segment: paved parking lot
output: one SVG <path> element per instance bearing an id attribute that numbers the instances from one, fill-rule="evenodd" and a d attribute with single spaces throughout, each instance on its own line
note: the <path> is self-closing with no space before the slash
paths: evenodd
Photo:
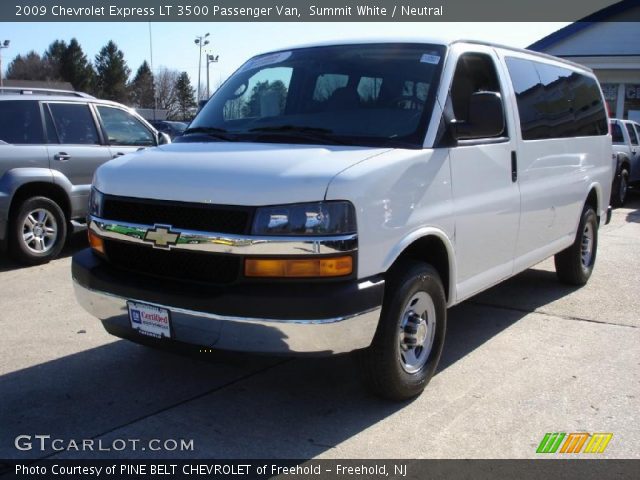
<path id="1" fill-rule="evenodd" d="M 63 258 L 42 266 L 21 269 L 2 257 L 0 263 L 0 458 L 31 458 L 48 456 L 51 452 L 19 451 L 13 446 L 16 435 L 46 434 L 66 440 L 95 439 L 110 445 L 113 439 L 193 439 L 194 451 L 158 453 L 143 451 L 64 453 L 56 457 L 113 457 L 334 458 L 487 458 L 534 457 L 536 447 L 546 432 L 613 432 L 605 457 L 640 458 L 637 446 L 640 441 L 640 205 L 640 195 L 634 195 L 626 208 L 615 211 L 612 223 L 602 229 L 595 272 L 588 286 L 579 290 L 556 283 L 552 261 L 545 262 L 451 310 L 444 355 L 439 372 L 423 395 L 410 403 L 394 404 L 370 397 L 357 380 L 357 370 L 348 356 L 325 359 L 295 359 L 233 355 L 202 354 L 199 358 L 180 356 L 143 347 L 108 336 L 97 322 L 75 304 L 70 277 L 70 253 L 84 247 L 84 235 L 77 236 Z"/>

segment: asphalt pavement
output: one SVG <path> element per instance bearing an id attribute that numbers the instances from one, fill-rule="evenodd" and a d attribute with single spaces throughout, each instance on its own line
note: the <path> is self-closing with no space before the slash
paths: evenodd
<path id="1" fill-rule="evenodd" d="M 445 349 L 439 370 L 422 396 L 410 402 L 392 403 L 371 396 L 360 383 L 356 366 L 350 356 L 310 359 L 206 353 L 188 356 L 155 350 L 109 336 L 95 320 L 75 303 L 70 275 L 70 254 L 87 246 L 82 233 L 73 238 L 63 257 L 46 265 L 23 268 L 0 256 L 0 458 L 459 458 L 531 458 L 546 432 L 605 432 L 614 434 L 602 458 L 640 458 L 640 316 L 640 195 L 634 194 L 625 208 L 615 210 L 611 224 L 602 228 L 595 271 L 587 287 L 570 288 L 557 282 L 551 259 L 451 309 Z M 43 452 L 34 435 L 49 435 L 61 445 L 92 439 L 95 450 L 54 453 L 48 443 Z M 188 450 L 151 451 L 150 438 L 169 448 L 185 439 Z M 19 435 L 32 436 L 30 450 L 22 436 L 22 451 L 14 445 Z"/>

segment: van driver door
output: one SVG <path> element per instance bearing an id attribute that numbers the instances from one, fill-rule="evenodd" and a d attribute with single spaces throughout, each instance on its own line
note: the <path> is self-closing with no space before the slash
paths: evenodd
<path id="1" fill-rule="evenodd" d="M 450 158 L 455 219 L 455 245 L 457 257 L 457 297 L 460 301 L 511 275 L 513 271 L 513 262 L 519 226 L 520 210 L 520 193 L 516 175 L 512 170 L 512 162 L 516 162 L 515 139 L 512 134 L 513 112 L 505 98 L 505 89 L 498 71 L 499 65 L 494 51 L 490 47 L 474 46 L 472 51 L 465 50 L 459 53 L 450 87 L 449 104 L 457 121 L 466 121 L 471 96 L 475 93 L 484 91 L 500 93 L 503 100 L 505 113 L 505 128 L 501 135 L 470 140 L 459 140 L 450 150 Z"/>

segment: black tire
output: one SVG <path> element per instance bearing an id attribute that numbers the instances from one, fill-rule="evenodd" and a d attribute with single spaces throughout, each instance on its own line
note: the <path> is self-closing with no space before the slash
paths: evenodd
<path id="1" fill-rule="evenodd" d="M 370 389 L 379 396 L 393 400 L 405 400 L 420 395 L 434 374 L 440 359 L 445 338 L 447 314 L 445 294 L 441 280 L 436 270 L 425 262 L 409 261 L 397 265 L 390 274 L 387 283 L 381 317 L 372 345 L 358 353 L 358 357 L 365 381 Z M 421 351 L 427 361 L 413 373 L 406 370 L 404 358 L 400 355 L 408 352 L 404 348 L 411 339 L 406 336 L 408 325 L 405 314 L 409 304 L 415 297 L 430 298 L 433 303 L 433 322 L 435 329 L 425 328 L 421 335 L 428 335 L 433 331 L 433 342 L 430 350 Z M 401 340 L 401 331 L 405 341 Z"/>
<path id="2" fill-rule="evenodd" d="M 612 200 L 612 205 L 615 207 L 622 207 L 626 200 L 628 191 L 629 181 L 629 172 L 626 167 L 622 167 L 620 173 L 617 178 L 613 189 Z"/>
<path id="3" fill-rule="evenodd" d="M 12 255 L 16 261 L 26 265 L 34 265 L 46 263 L 58 256 L 64 246 L 67 235 L 67 224 L 65 216 L 59 205 L 47 197 L 38 196 L 25 199 L 17 208 L 15 214 L 11 220 L 10 245 Z M 38 220 L 43 219 L 41 229 L 46 231 L 37 238 L 42 239 L 42 243 L 38 243 L 38 239 L 27 242 L 23 236 L 28 232 L 28 228 L 25 224 L 28 216 L 36 212 L 32 217 Z M 56 234 L 50 233 L 52 226 Z M 41 212 L 45 212 L 47 216 L 41 216 Z M 34 229 L 36 233 L 42 231 Z M 41 251 L 37 250 L 41 244 Z"/>
<path id="4" fill-rule="evenodd" d="M 555 255 L 555 266 L 557 275 L 560 281 L 572 285 L 581 286 L 586 284 L 592 273 L 596 258 L 598 241 L 598 224 L 596 214 L 591 206 L 587 205 L 583 210 L 576 236 L 574 243 L 570 247 Z M 591 240 L 590 247 L 591 254 L 587 257 L 583 257 L 583 244 L 590 235 Z"/>

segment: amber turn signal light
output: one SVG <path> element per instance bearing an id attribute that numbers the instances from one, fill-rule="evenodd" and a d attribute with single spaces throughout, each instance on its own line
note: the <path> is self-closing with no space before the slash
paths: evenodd
<path id="1" fill-rule="evenodd" d="M 90 247 L 95 251 L 101 254 L 104 254 L 104 244 L 103 239 L 90 230 L 88 230 L 88 239 Z"/>
<path id="2" fill-rule="evenodd" d="M 296 278 L 307 277 L 334 277 L 350 275 L 353 270 L 353 260 L 351 256 L 308 259 L 297 258 L 293 259 L 259 259 L 249 258 L 245 260 L 245 265 L 244 272 L 246 277 Z"/>

